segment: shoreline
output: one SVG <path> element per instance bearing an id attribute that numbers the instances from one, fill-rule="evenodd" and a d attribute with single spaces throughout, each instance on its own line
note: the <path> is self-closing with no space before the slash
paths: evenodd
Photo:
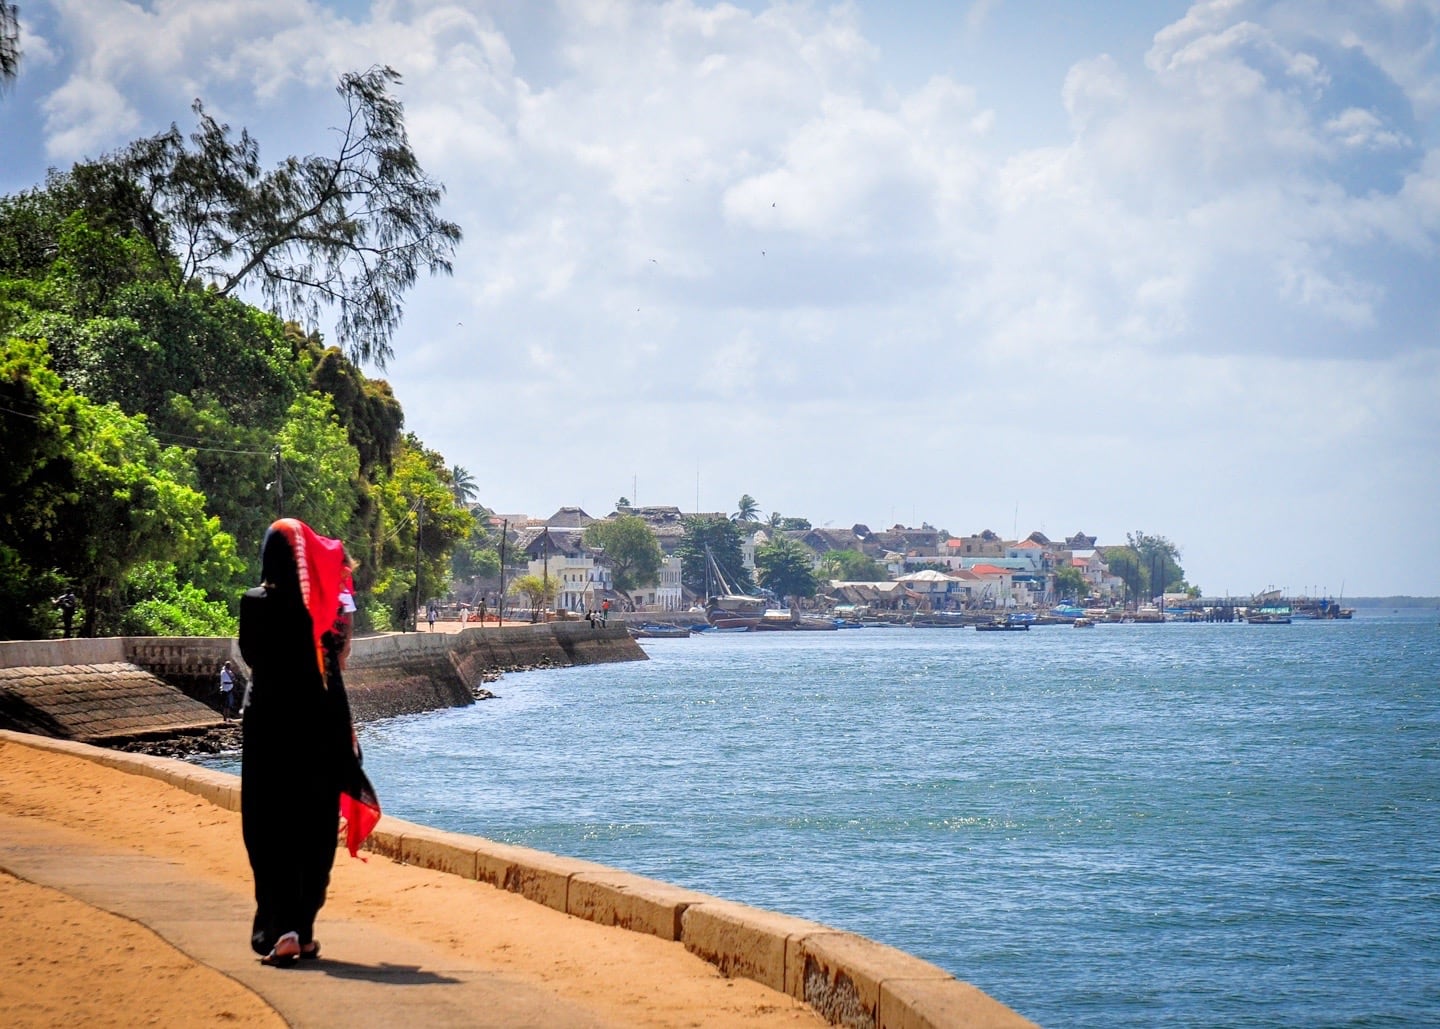
<path id="1" fill-rule="evenodd" d="M 875 1026 L 1030 1026 L 1029 1022 L 975 988 L 914 957 L 846 932 L 706 896 L 609 868 L 385 818 L 366 862 L 339 857 L 317 935 L 327 942 L 318 971 L 350 950 L 383 959 L 416 946 L 457 982 L 479 984 L 503 977 L 506 995 L 561 1004 L 576 1017 L 486 1020 L 481 1006 L 463 1024 L 499 1025 L 818 1026 L 831 1022 Z M 37 881 L 60 875 L 77 851 L 104 848 L 127 870 L 112 883 L 95 886 L 94 856 L 79 855 L 93 903 L 148 926 L 170 941 L 186 938 L 184 928 L 168 930 L 177 888 L 189 898 L 223 884 L 231 916 L 222 922 L 182 904 L 209 942 L 180 948 L 249 987 L 294 1024 L 336 1024 L 337 1019 L 297 1019 L 278 989 L 306 977 L 304 996 L 312 995 L 321 977 L 260 968 L 248 946 L 248 870 L 240 840 L 237 778 L 179 762 L 6 732 L 0 739 L 0 870 L 12 875 L 29 859 Z M 83 955 L 92 931 L 80 928 L 63 933 L 61 950 L 45 953 L 45 964 L 60 977 L 72 973 L 78 993 L 91 973 Z M 155 918 L 135 909 L 147 875 L 135 873 L 132 862 L 159 860 Z M 397 1016 L 428 1024 L 415 992 L 381 988 L 380 999 L 399 1004 Z M 43 1001 L 25 978 L 0 998 L 0 1012 Z M 164 987 L 148 978 L 148 952 L 140 953 L 132 978 L 138 991 Z M 24 847 L 25 834 L 67 836 L 67 846 Z M 0 932 L 16 939 L 18 914 L 0 908 Z M 353 974 L 334 979 L 336 989 L 355 989 Z M 17 1024 L 53 1024 L 64 1019 L 46 1018 Z"/>
<path id="2" fill-rule="evenodd" d="M 170 783 L 130 773 L 5 733 L 0 742 L 0 896 L 24 896 L 25 904 L 0 906 L 1 949 L 13 969 L 0 988 L 0 1011 L 8 1025 L 55 1026 L 88 1014 L 83 1024 L 134 1025 L 129 1012 L 159 1011 L 161 1023 L 180 1024 L 180 1012 L 243 1025 L 382 1024 L 386 1016 L 416 1024 L 650 1026 L 819 1027 L 826 1023 L 803 1004 L 748 980 L 727 980 L 700 958 L 653 936 L 583 921 L 493 887 L 371 854 L 362 862 L 340 851 L 316 932 L 325 947 L 320 961 L 293 970 L 263 968 L 249 948 L 249 874 L 237 815 Z M 212 905 L 223 922 L 201 913 L 203 941 L 177 928 L 176 896 L 186 897 L 184 907 Z M 359 1018 L 345 1018 L 347 990 L 373 994 Z M 109 934 L 117 917 L 143 931 L 113 947 Z M 161 893 L 153 913 L 137 898 L 148 881 Z M 62 871 L 71 860 L 90 870 L 67 888 Z M 469 1006 L 451 997 L 477 990 L 482 1002 Z M 97 1013 L 91 996 L 99 993 L 116 1006 Z M 112 882 L 102 872 L 108 861 L 118 870 Z M 399 980 L 382 969 L 410 968 Z M 240 986 L 228 996 L 218 986 Z M 86 896 L 85 879 L 97 884 Z"/>

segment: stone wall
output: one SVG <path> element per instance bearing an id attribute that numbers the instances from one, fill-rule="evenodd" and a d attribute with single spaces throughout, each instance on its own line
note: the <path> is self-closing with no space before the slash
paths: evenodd
<path id="1" fill-rule="evenodd" d="M 137 737 L 205 730 L 219 724 L 218 672 L 227 658 L 248 678 L 249 673 L 232 638 L 144 638 L 0 642 L 0 726 L 65 738 L 113 741 Z M 622 624 L 596 629 L 581 621 L 488 628 L 472 627 L 457 633 L 405 633 L 355 639 L 345 680 L 357 722 L 472 703 L 481 684 L 501 672 L 647 659 Z"/>
<path id="2" fill-rule="evenodd" d="M 502 672 L 646 659 L 645 653 L 622 626 L 592 629 L 586 622 L 557 622 L 486 628 L 472 627 L 457 633 L 414 633 L 355 639 L 345 678 L 353 712 L 358 721 L 468 704 L 485 681 Z"/>
<path id="3" fill-rule="evenodd" d="M 242 668 L 237 642 L 230 638 L 158 637 L 136 637 L 123 640 L 126 661 L 148 671 L 193 698 L 209 703 L 218 701 L 220 666 L 229 659 Z"/>

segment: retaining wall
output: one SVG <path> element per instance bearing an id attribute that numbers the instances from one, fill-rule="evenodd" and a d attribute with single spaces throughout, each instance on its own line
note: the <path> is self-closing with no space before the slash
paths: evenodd
<path id="1" fill-rule="evenodd" d="M 678 942 L 726 975 L 751 979 L 804 1001 L 829 1021 L 856 1029 L 940 1029 L 953 1026 L 980 1029 L 1035 1029 L 1035 1025 L 973 986 L 928 963 L 896 949 L 816 923 L 743 905 L 589 862 L 421 826 L 386 816 L 366 843 L 366 849 L 401 862 L 441 871 L 504 889 L 573 916 Z M 71 753 L 113 768 L 165 781 L 231 811 L 239 811 L 239 777 L 172 759 L 150 757 L 0 731 L 6 741 Z"/>
<path id="2" fill-rule="evenodd" d="M 223 722 L 210 704 L 218 704 L 218 669 L 230 659 L 247 678 L 249 673 L 233 638 L 142 637 L 0 642 L 0 725 L 64 738 L 113 741 L 128 738 L 204 731 Z M 488 628 L 470 627 L 458 633 L 405 633 L 355 639 L 345 677 L 355 719 L 363 721 L 473 703 L 475 688 L 489 675 L 506 671 L 647 659 L 622 624 L 596 629 L 583 622 L 558 622 Z"/>

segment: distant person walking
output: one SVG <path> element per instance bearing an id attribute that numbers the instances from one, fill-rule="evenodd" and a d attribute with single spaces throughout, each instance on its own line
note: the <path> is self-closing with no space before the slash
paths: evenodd
<path id="1" fill-rule="evenodd" d="M 253 674 L 244 721 L 241 781 L 242 832 L 255 882 L 256 907 L 250 944 L 264 964 L 281 966 L 320 956 L 313 925 L 328 888 L 342 813 L 346 822 L 346 845 L 353 856 L 380 816 L 378 800 L 364 773 L 342 676 L 349 649 L 351 604 L 340 599 L 351 591 L 348 559 L 341 541 L 320 536 L 301 521 L 287 518 L 274 521 L 262 543 L 261 585 L 244 593 L 240 608 L 239 647 Z"/>
<path id="2" fill-rule="evenodd" d="M 229 720 L 234 707 L 236 692 L 236 686 L 234 669 L 231 661 L 226 660 L 223 664 L 219 674 L 222 708 L 222 714 L 225 721 Z"/>
<path id="3" fill-rule="evenodd" d="M 601 618 L 602 626 L 608 625 L 608 616 L 611 605 L 609 600 L 605 599 L 602 603 L 601 608 Z"/>
<path id="4" fill-rule="evenodd" d="M 433 602 L 427 606 L 427 619 L 429 630 L 433 634 L 435 622 L 438 616 L 438 607 Z"/>

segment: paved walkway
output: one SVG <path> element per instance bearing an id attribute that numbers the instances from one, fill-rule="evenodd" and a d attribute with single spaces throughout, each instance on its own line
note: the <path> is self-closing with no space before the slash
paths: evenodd
<path id="1" fill-rule="evenodd" d="M 285 969 L 266 968 L 236 944 L 236 926 L 248 925 L 253 909 L 246 882 L 231 889 L 192 876 L 183 864 L 109 847 L 73 830 L 0 813 L 0 869 L 25 880 L 56 889 L 95 907 L 142 924 L 193 959 L 236 980 L 264 999 L 292 1026 L 362 1026 L 599 1027 L 612 1024 L 531 984 L 474 967 L 448 954 L 371 924 L 325 917 L 322 945 L 346 959 L 322 958 Z"/>

